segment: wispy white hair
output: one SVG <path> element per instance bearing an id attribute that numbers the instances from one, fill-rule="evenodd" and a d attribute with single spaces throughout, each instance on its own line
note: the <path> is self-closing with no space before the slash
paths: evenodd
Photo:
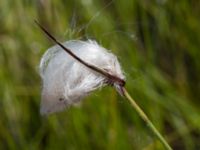
<path id="1" fill-rule="evenodd" d="M 42 97 L 41 106 L 40 110 L 41 114 L 49 114 L 55 112 L 61 111 L 65 108 L 78 102 L 92 91 L 98 88 L 107 84 L 107 80 L 106 77 L 88 68 L 76 60 L 63 50 L 60 46 L 56 45 L 48 49 L 41 59 L 40 66 L 40 75 L 43 81 Z M 86 41 L 72 40 L 74 41 L 68 41 L 62 44 L 67 48 L 70 49 L 73 53 L 88 63 L 105 70 L 111 74 L 116 76 L 120 78 L 120 79 L 124 79 L 124 76 L 121 70 L 121 68 L 116 56 L 109 52 L 104 48 L 99 45 L 94 41 L 90 40 Z M 117 89 L 117 85 L 113 84 L 115 85 Z"/>

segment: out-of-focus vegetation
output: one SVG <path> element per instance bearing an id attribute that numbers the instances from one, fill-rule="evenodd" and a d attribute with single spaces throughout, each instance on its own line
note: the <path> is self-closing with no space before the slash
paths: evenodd
<path id="1" fill-rule="evenodd" d="M 66 149 L 70 150 L 89 149 L 123 149 L 127 150 L 134 149 L 143 149 L 148 150 L 163 149 L 161 145 L 141 120 L 126 100 L 120 97 L 110 86 L 95 92 L 86 98 L 80 107 L 72 107 L 64 112 L 42 118 L 39 113 L 40 102 L 41 82 L 38 72 L 38 66 L 41 56 L 52 44 L 34 23 L 34 19 L 38 20 L 61 41 L 72 39 L 95 39 L 105 47 L 112 50 L 119 58 L 127 77 L 127 88 L 156 126 L 166 138 L 175 150 L 196 150 L 200 149 L 200 73 L 200 2 L 195 0 L 184 0 L 180 1 L 160 0 L 151 1 L 143 0 L 115 0 L 111 2 L 107 0 L 67 0 L 34 0 L 0 0 L 0 7 L 0 128 L 0 149 L 21 150 L 25 149 L 32 150 L 45 150 Z"/>

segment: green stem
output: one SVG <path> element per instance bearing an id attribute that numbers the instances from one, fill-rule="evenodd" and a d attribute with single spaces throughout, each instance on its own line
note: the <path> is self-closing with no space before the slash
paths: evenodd
<path id="1" fill-rule="evenodd" d="M 135 109 L 136 111 L 143 120 L 151 130 L 156 136 L 167 150 L 172 150 L 172 149 L 165 139 L 163 137 L 156 128 L 153 124 L 149 119 L 145 113 L 143 111 L 138 105 L 135 101 L 129 94 L 123 86 L 123 88 L 124 96 L 128 99 L 131 104 Z"/>

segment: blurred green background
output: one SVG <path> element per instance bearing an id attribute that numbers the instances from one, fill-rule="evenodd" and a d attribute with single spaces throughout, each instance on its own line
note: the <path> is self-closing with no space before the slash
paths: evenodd
<path id="1" fill-rule="evenodd" d="M 61 41 L 73 39 L 96 39 L 100 44 L 109 49 L 118 56 L 127 78 L 127 88 L 155 125 L 175 150 L 200 150 L 200 144 L 200 65 L 200 1 L 194 0 L 183 0 L 179 1 L 165 0 L 156 0 L 152 1 L 142 0 L 63 0 L 0 0 L 0 7 L 0 150 L 58 150 L 62 149 L 73 150 L 133 150 L 160 150 L 164 149 L 148 128 L 125 99 L 121 98 L 112 87 L 103 88 L 93 93 L 85 99 L 80 107 L 72 107 L 65 111 L 48 117 L 43 117 L 39 115 L 40 101 L 40 96 L 42 85 L 38 72 L 38 65 L 41 57 L 47 48 L 53 45 L 35 24 L 34 18 L 40 22 Z"/>

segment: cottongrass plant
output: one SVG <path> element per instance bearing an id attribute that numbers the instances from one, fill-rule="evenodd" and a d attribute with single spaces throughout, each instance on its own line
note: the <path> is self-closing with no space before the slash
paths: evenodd
<path id="1" fill-rule="evenodd" d="M 41 114 L 46 115 L 56 112 L 61 111 L 67 107 L 71 105 L 75 104 L 80 101 L 91 92 L 101 87 L 106 85 L 110 85 L 115 87 L 119 94 L 127 98 L 132 106 L 147 125 L 160 141 L 167 150 L 173 150 L 156 128 L 143 111 L 137 104 L 133 98 L 129 94 L 125 88 L 125 76 L 124 76 L 117 58 L 114 54 L 110 53 L 104 48 L 99 45 L 94 41 L 91 40 L 85 41 L 76 40 L 72 41 L 68 41 L 62 44 L 55 39 L 47 30 L 36 21 L 36 23 L 57 45 L 53 47 L 48 49 L 46 53 L 43 56 L 40 63 L 40 74 L 43 81 L 43 85 L 41 106 L 40 110 Z"/>
<path id="2" fill-rule="evenodd" d="M 110 84 L 108 79 L 103 75 L 93 70 L 88 68 L 67 54 L 60 46 L 56 45 L 46 51 L 41 60 L 40 67 L 40 74 L 43 81 L 42 101 L 40 110 L 41 114 L 47 114 L 63 110 L 64 108 L 69 106 L 75 104 L 81 100 L 92 91 L 105 85 Z M 74 54 L 83 60 L 107 71 L 111 74 L 119 78 L 125 80 L 123 75 L 118 61 L 116 57 L 111 53 L 107 52 L 107 50 L 100 46 L 94 41 L 90 40 L 86 41 L 81 41 L 77 40 L 75 41 L 68 41 L 62 44 L 67 48 L 74 52 Z M 113 84 L 119 92 L 121 92 L 118 84 Z"/>

